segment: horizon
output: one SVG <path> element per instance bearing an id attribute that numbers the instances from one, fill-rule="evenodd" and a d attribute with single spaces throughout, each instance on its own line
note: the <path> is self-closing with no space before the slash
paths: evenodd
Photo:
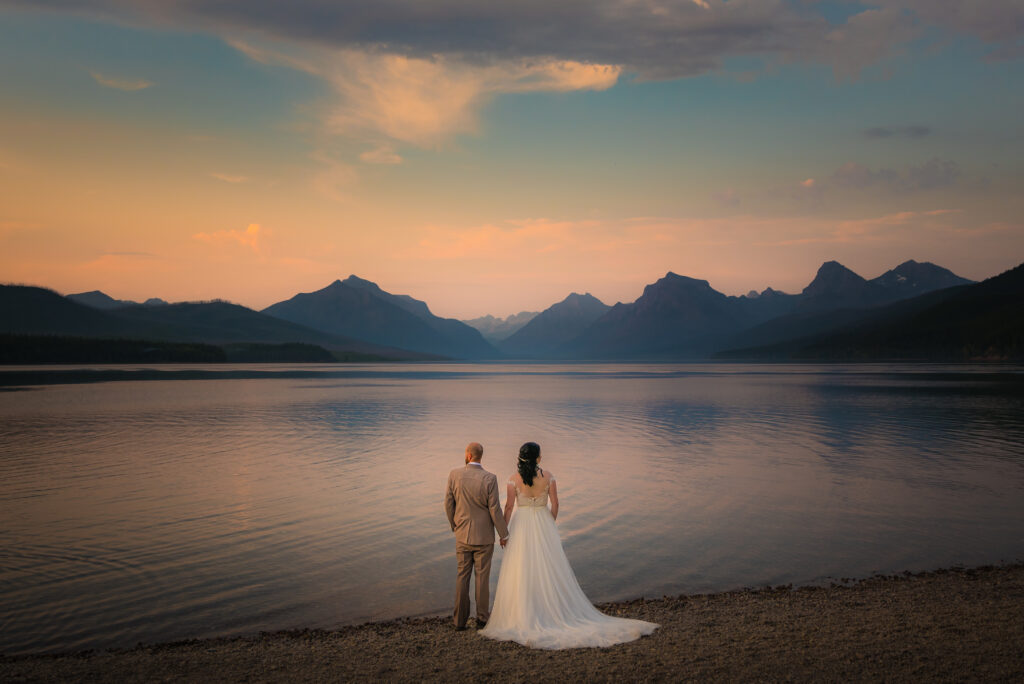
<path id="1" fill-rule="evenodd" d="M 117 299 L 184 301 L 222 299 L 258 310 L 351 273 L 427 303 L 436 315 L 462 320 L 543 310 L 572 292 L 589 292 L 605 303 L 631 302 L 667 271 L 707 281 L 718 291 L 735 296 L 767 287 L 795 294 L 809 283 L 822 262 L 835 260 L 869 280 L 910 259 L 934 263 L 977 282 L 1018 266 L 1024 254 L 1024 123 L 1024 61 L 1019 39 L 1024 10 L 1010 0 L 992 0 L 966 11 L 921 0 L 894 0 L 883 6 L 837 1 L 576 3 L 560 14 L 518 5 L 346 3 L 328 7 L 299 0 L 282 17 L 261 3 L 202 3 L 87 0 L 73 7 L 0 0 L 0 181 L 7 192 L 0 210 L 0 279 L 75 293 L 99 290 Z"/>
<path id="2" fill-rule="evenodd" d="M 255 311 L 260 311 L 274 304 L 286 301 L 300 294 L 309 294 L 325 288 L 337 282 L 342 282 L 352 277 L 370 282 L 389 294 L 410 296 L 425 303 L 434 315 L 464 321 L 488 317 L 500 320 L 528 312 L 539 313 L 573 295 L 587 295 L 594 296 L 606 305 L 627 304 L 634 302 L 642 295 L 644 288 L 672 274 L 699 280 L 707 281 L 711 288 L 727 296 L 740 297 L 750 294 L 751 291 L 736 293 L 725 292 L 717 288 L 714 283 L 702 278 L 671 270 L 640 286 L 640 294 L 629 300 L 607 301 L 586 290 L 574 290 L 538 309 L 522 309 L 502 315 L 486 313 L 475 316 L 449 316 L 438 313 L 429 301 L 419 298 L 412 292 L 398 292 L 390 290 L 382 284 L 354 273 L 350 274 L 344 278 L 339 277 L 324 285 L 313 290 L 302 292 L 297 292 L 259 307 L 254 307 L 242 302 L 216 296 L 185 300 L 171 300 L 155 295 L 134 300 L 128 297 L 120 297 L 101 289 L 85 290 L 74 292 L 61 292 L 47 285 L 24 283 L 2 283 L 2 285 L 36 287 L 51 290 L 64 297 L 98 292 L 117 300 L 128 300 L 140 305 L 149 299 L 162 299 L 168 304 L 189 304 L 215 302 L 221 302 L 244 306 Z M 824 261 L 818 268 L 827 263 L 837 263 L 869 281 L 908 262 L 914 262 L 920 264 L 933 263 L 923 261 L 907 260 L 894 265 L 875 276 L 866 276 L 833 259 Z M 800 294 L 806 285 L 794 291 L 785 290 L 769 285 L 757 290 L 758 294 L 769 288 L 778 293 L 791 295 Z M 1014 267 L 980 278 L 967 278 L 972 281 L 979 282 L 999 275 Z M 808 284 L 816 277 L 817 269 L 807 282 Z M 931 264 L 944 268 L 943 264 Z M 961 273 L 953 273 L 964 278 Z"/>

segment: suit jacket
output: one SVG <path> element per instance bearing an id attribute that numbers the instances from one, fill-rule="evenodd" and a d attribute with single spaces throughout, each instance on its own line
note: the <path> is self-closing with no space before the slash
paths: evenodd
<path id="1" fill-rule="evenodd" d="M 447 517 L 458 542 L 473 545 L 493 544 L 495 528 L 503 539 L 509 534 L 500 506 L 496 476 L 479 466 L 466 464 L 466 466 L 452 470 L 449 474 L 444 504 Z"/>

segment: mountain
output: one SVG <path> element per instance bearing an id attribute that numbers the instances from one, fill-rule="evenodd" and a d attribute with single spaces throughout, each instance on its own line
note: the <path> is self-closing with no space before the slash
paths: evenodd
<path id="1" fill-rule="evenodd" d="M 886 289 L 881 284 L 869 281 L 836 261 L 829 261 L 822 264 L 813 280 L 802 292 L 798 308 L 804 311 L 817 311 L 829 309 L 870 307 L 886 301 L 888 297 Z"/>
<path id="2" fill-rule="evenodd" d="M 645 287 L 643 294 L 632 304 L 618 303 L 580 334 L 559 349 L 559 356 L 594 359 L 635 358 L 701 358 L 714 350 L 717 338 L 742 326 L 746 318 L 736 305 L 735 300 L 711 288 L 707 281 L 682 276 L 669 272 L 655 283 Z"/>
<path id="3" fill-rule="evenodd" d="M 870 281 L 885 289 L 893 300 L 913 297 L 932 291 L 972 283 L 973 281 L 958 276 L 949 270 L 928 262 L 917 262 L 913 260 L 909 260 Z"/>
<path id="4" fill-rule="evenodd" d="M 572 293 L 562 301 L 553 305 L 533 318 L 516 332 L 499 344 L 500 350 L 511 356 L 521 358 L 541 358 L 551 356 L 558 348 L 578 336 L 611 308 L 589 293 L 583 294 Z"/>
<path id="5" fill-rule="evenodd" d="M 980 283 L 956 286 L 930 292 L 864 313 L 855 323 L 842 326 L 835 330 L 774 345 L 728 351 L 721 354 L 722 358 L 776 359 L 853 360 L 859 361 L 892 360 L 960 361 L 981 360 L 1024 361 L 1024 263 L 1017 267 Z"/>
<path id="6" fill-rule="evenodd" d="M 330 334 L 254 311 L 243 306 L 222 301 L 180 303 L 154 306 L 136 305 L 115 310 L 112 314 L 119 319 L 131 322 L 144 332 L 147 339 L 203 342 L 221 345 L 235 343 L 268 343 L 272 344 L 301 343 L 317 345 L 333 350 L 345 350 L 372 354 L 414 356 L 395 349 L 383 349 L 378 345 L 344 336 Z"/>
<path id="7" fill-rule="evenodd" d="M 344 281 L 337 280 L 321 290 L 310 293 L 302 293 L 264 309 L 265 314 L 332 334 L 353 337 L 375 343 L 445 357 L 467 359 L 495 358 L 499 354 L 475 329 L 457 320 L 440 318 L 432 314 L 426 304 L 407 295 L 395 295 L 386 292 L 373 283 L 352 275 Z"/>
<path id="8" fill-rule="evenodd" d="M 322 332 L 259 313 L 241 306 L 224 302 L 186 303 L 153 306 L 131 305 L 104 311 L 84 305 L 43 288 L 20 286 L 0 286 L 0 333 L 15 335 L 43 335 L 114 339 L 125 339 L 222 345 L 248 343 L 276 344 L 297 343 L 319 346 L 332 351 L 397 359 L 423 359 L 423 355 Z"/>
<path id="9" fill-rule="evenodd" d="M 506 339 L 532 320 L 539 312 L 524 311 L 504 318 L 498 318 L 491 315 L 461 321 L 464 323 L 479 330 L 482 336 L 489 342 L 493 344 Z"/>
<path id="10" fill-rule="evenodd" d="M 103 292 L 98 290 L 66 295 L 66 298 L 81 304 L 97 309 L 106 310 L 120 308 L 126 306 L 136 305 L 139 303 L 129 300 L 119 300 L 111 297 Z M 159 298 L 150 298 L 143 303 L 148 306 L 161 305 L 167 305 L 166 301 Z"/>
<path id="11" fill-rule="evenodd" d="M 113 309 L 125 306 L 137 304 L 133 301 L 115 299 L 99 290 L 66 295 L 66 299 L 94 308 L 104 310 Z"/>
<path id="12" fill-rule="evenodd" d="M 64 335 L 88 337 L 113 337 L 138 336 L 140 332 L 133 323 L 116 317 L 111 313 L 66 298 L 51 290 L 37 287 L 12 285 L 0 285 L 0 332 L 9 334 Z"/>
<path id="13" fill-rule="evenodd" d="M 900 300 L 971 282 L 933 264 L 908 261 L 870 281 L 834 260 L 822 264 L 811 283 L 798 295 L 789 295 L 770 288 L 738 297 L 730 297 L 714 290 L 707 282 L 670 273 L 644 290 L 644 294 L 632 304 L 618 304 L 577 337 L 561 347 L 555 354 L 564 358 L 701 358 L 722 349 L 768 345 L 835 330 L 869 317 L 875 308 Z"/>
<path id="14" fill-rule="evenodd" d="M 930 262 L 918 262 L 909 260 L 871 280 L 867 280 L 836 261 L 825 262 L 818 271 L 814 279 L 803 291 L 799 309 L 803 311 L 820 311 L 832 309 L 860 309 L 882 305 L 929 292 L 972 282 Z"/>
<path id="15" fill-rule="evenodd" d="M 887 304 L 954 286 L 972 283 L 948 270 L 927 262 L 920 263 L 910 260 L 869 281 L 834 260 L 822 265 L 813 281 L 794 300 L 791 311 L 781 311 L 723 341 L 721 349 L 748 348 L 775 345 L 791 340 L 803 339 L 854 325 L 871 317 L 876 308 Z"/>

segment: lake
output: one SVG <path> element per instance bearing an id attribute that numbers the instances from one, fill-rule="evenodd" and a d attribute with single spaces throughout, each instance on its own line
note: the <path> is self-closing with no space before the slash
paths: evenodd
<path id="1" fill-rule="evenodd" d="M 518 447 L 527 440 L 541 444 L 543 465 L 557 476 L 562 509 L 558 521 L 566 552 L 586 593 L 594 602 L 783 584 L 809 584 L 882 573 L 1017 561 L 1024 558 L 1024 373 L 1020 367 L 888 365 L 424 365 L 170 366 L 159 368 L 0 368 L 0 457 L 0 653 L 59 651 L 303 627 L 325 628 L 386 618 L 449 613 L 454 592 L 455 546 L 441 505 L 448 471 L 462 465 L 465 443 L 478 440 L 486 447 L 482 464 L 503 482 L 514 470 Z M 501 551 L 496 549 L 492 586 L 500 571 Z"/>

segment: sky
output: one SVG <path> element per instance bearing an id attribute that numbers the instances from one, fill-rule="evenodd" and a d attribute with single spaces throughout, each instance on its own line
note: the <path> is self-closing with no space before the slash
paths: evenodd
<path id="1" fill-rule="evenodd" d="M 0 282 L 47 286 L 65 294 L 98 289 L 119 299 L 228 300 L 258 309 L 354 274 L 426 301 L 437 315 L 462 319 L 544 309 L 572 292 L 589 292 L 608 303 L 633 300 L 668 271 L 706 280 L 717 290 L 733 295 L 769 287 L 799 293 L 824 261 L 835 259 L 869 279 L 908 259 L 938 263 L 969 279 L 984 279 L 1024 262 L 1024 5 L 1018 0 L 898 0 L 870 3 L 799 0 L 347 0 L 33 0 L 0 2 Z"/>

